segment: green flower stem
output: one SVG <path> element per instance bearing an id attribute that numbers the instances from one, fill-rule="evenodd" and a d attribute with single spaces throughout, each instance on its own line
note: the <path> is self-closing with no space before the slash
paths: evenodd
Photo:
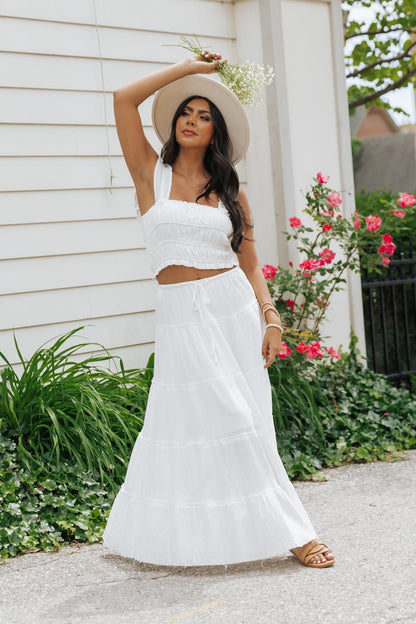
<path id="1" fill-rule="evenodd" d="M 321 231 L 316 234 L 315 239 L 311 245 L 308 252 L 306 252 L 307 256 L 310 257 L 313 253 L 316 246 L 318 242 L 319 238 L 323 233 L 322 231 Z M 305 316 L 305 313 L 309 310 L 309 306 L 304 305 L 301 315 L 297 323 L 296 329 L 300 329 L 301 328 L 301 324 Z M 305 295 L 305 304 L 307 299 Z"/>
<path id="2" fill-rule="evenodd" d="M 353 247 L 345 259 L 345 261 L 338 274 L 333 278 L 331 287 L 327 295 L 323 299 L 324 302 L 327 303 L 331 297 L 340 278 L 345 271 L 348 266 L 349 261 L 354 251 Z M 326 306 L 323 306 L 322 310 L 318 317 L 315 321 L 313 329 L 313 332 L 317 331 L 318 327 L 324 316 L 326 311 Z"/>
<path id="3" fill-rule="evenodd" d="M 308 308 L 304 303 L 304 306 L 302 310 L 302 312 L 297 324 L 296 329 L 301 329 L 301 326 L 305 313 L 308 309 Z M 305 304 L 307 299 L 305 295 Z"/>
<path id="4" fill-rule="evenodd" d="M 322 229 L 320 232 L 318 232 L 310 248 L 310 255 L 312 255 L 317 244 L 319 238 L 323 233 Z"/>

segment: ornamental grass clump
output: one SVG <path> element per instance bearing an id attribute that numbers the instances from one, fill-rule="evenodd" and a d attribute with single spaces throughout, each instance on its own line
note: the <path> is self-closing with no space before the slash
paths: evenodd
<path id="1" fill-rule="evenodd" d="M 150 361 L 145 369 L 125 370 L 121 359 L 111 355 L 101 344 L 84 342 L 68 346 L 68 342 L 73 335 L 82 330 L 84 326 L 72 330 L 60 337 L 49 347 L 42 346 L 26 361 L 14 337 L 15 344 L 23 371 L 19 376 L 4 354 L 0 352 L 0 359 L 6 364 L 0 372 L 0 431 L 7 428 L 7 435 L 16 442 L 17 457 L 21 464 L 29 469 L 37 470 L 41 468 L 58 470 L 63 462 L 68 461 L 95 474 L 100 481 L 115 490 L 122 481 L 131 448 L 143 423 L 149 388 L 153 372 Z M 84 348 L 99 347 L 102 352 L 77 361 L 71 359 Z M 122 370 L 114 372 L 97 364 L 118 359 Z"/>

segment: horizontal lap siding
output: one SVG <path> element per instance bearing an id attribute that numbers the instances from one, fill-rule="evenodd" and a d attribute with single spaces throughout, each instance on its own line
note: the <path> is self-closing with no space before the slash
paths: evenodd
<path id="1" fill-rule="evenodd" d="M 47 290 L 40 292 L 27 292 L 19 294 L 7 295 L 2 296 L 2 313 L 0 321 L 0 329 L 9 329 L 7 319 L 9 315 L 13 314 L 14 326 L 20 328 L 51 324 L 58 322 L 81 321 L 106 317 L 130 314 L 153 310 L 155 295 L 153 282 L 149 280 L 142 283 L 139 289 L 136 282 L 117 283 L 51 290 Z M 26 314 L 29 307 L 30 317 Z"/>
<path id="2" fill-rule="evenodd" d="M 13 294 L 69 288 L 128 282 L 137 282 L 149 279 L 145 250 L 129 249 L 110 253 L 102 252 L 74 253 L 70 255 L 56 256 L 52 258 L 47 256 L 31 258 L 30 272 L 27 271 L 27 258 L 7 260 L 2 261 L 2 294 Z M 11 318 L 6 320 L 12 327 L 14 319 Z M 53 270 L 55 266 L 59 268 L 59 271 Z M 84 271 L 87 264 L 89 271 Z"/>
<path id="3" fill-rule="evenodd" d="M 3 52 L 0 57 L 1 140 L 0 145 L 0 350 L 21 370 L 13 340 L 15 335 L 25 357 L 29 357 L 40 345 L 76 327 L 86 325 L 79 338 L 75 337 L 72 342 L 97 341 L 123 360 L 126 367 L 144 366 L 154 346 L 154 315 L 156 280 L 152 279 L 144 244 L 141 225 L 135 214 L 133 183 L 122 156 L 114 121 L 112 91 L 126 83 L 184 57 L 185 50 L 162 45 L 179 43 L 179 33 L 196 34 L 204 45 L 219 49 L 233 61 L 235 32 L 232 3 L 209 0 L 158 0 L 146 4 L 132 0 L 121 3 L 105 0 L 95 2 L 102 62 L 100 58 L 93 2 L 50 3 L 46 0 L 12 2 L 3 0 L 0 12 L 0 38 Z M 160 146 L 151 127 L 151 98 L 140 107 L 146 135 L 157 150 Z M 237 168 L 243 184 L 246 177 L 245 164 Z M 82 351 L 98 351 L 99 347 L 91 346 Z M 84 352 L 73 359 L 85 357 Z"/>
<path id="4" fill-rule="evenodd" d="M 231 3 L 218 2 L 206 0 L 154 0 L 150 2 L 142 0 L 126 0 L 122 3 L 116 3 L 112 0 L 96 0 L 97 21 L 99 26 L 115 28 L 153 31 L 166 34 L 172 33 L 183 33 L 230 38 L 234 36 L 233 8 Z M 15 0 L 2 0 L 1 9 L 1 15 L 22 18 L 35 19 L 47 21 L 69 23 L 77 25 L 95 25 L 94 3 L 83 0 L 73 0 L 69 3 L 56 3 L 49 0 L 20 0 L 16 4 Z"/>

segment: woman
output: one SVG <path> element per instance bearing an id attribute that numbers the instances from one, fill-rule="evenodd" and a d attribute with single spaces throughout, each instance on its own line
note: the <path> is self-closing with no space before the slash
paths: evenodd
<path id="1" fill-rule="evenodd" d="M 104 545 L 125 556 L 144 562 L 166 565 L 209 565 L 233 563 L 275 557 L 290 550 L 305 566 L 324 567 L 334 564 L 333 552 L 318 538 L 277 454 L 268 370 L 281 346 L 282 326 L 260 267 L 253 238 L 245 235 L 253 227 L 246 195 L 242 191 L 233 165 L 244 157 L 249 141 L 249 125 L 244 109 L 232 92 L 218 81 L 201 75 L 215 72 L 222 56 L 213 54 L 211 63 L 192 57 L 152 73 L 114 92 L 114 105 L 117 129 L 125 160 L 135 184 L 146 245 L 153 276 L 157 279 L 154 377 L 151 384 L 144 423 L 132 451 L 125 479 L 113 504 L 104 534 Z M 160 158 L 145 136 L 137 107 L 156 91 L 152 112 L 154 129 L 164 144 Z"/>

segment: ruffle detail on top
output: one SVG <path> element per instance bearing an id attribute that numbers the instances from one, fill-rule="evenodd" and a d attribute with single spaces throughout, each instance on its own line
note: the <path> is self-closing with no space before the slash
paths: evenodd
<path id="1" fill-rule="evenodd" d="M 200 204 L 176 200 L 170 200 L 162 199 L 151 207 L 142 217 L 142 226 L 150 265 L 154 278 L 161 269 L 172 264 L 176 264 L 204 269 L 228 268 L 239 264 L 237 256 L 231 247 L 232 225 L 227 209 L 220 203 L 217 208 Z"/>

